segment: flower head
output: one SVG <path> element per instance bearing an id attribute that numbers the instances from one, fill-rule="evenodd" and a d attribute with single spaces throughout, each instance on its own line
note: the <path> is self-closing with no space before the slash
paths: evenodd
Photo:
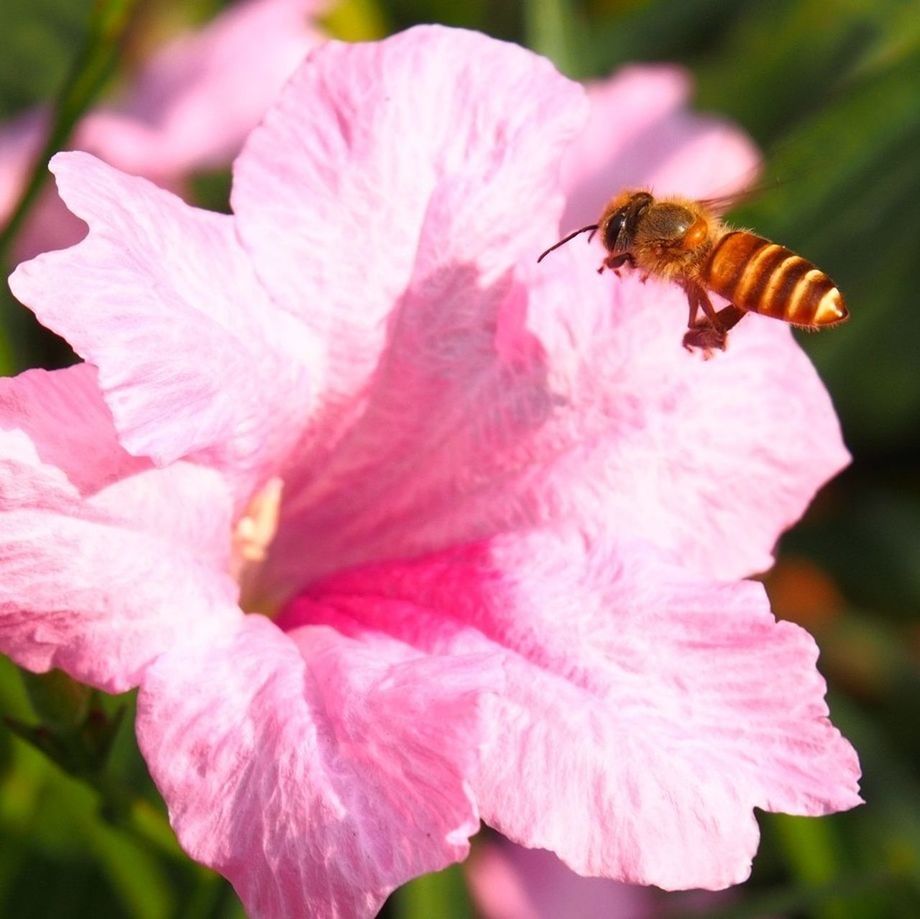
<path id="1" fill-rule="evenodd" d="M 90 228 L 83 243 L 22 265 L 10 281 L 18 297 L 74 346 L 86 365 L 2 381 L 0 451 L 7 465 L 0 536 L 0 639 L 6 652 L 32 670 L 56 666 L 108 690 L 140 685 L 137 736 L 184 847 L 231 879 L 253 915 L 370 916 L 396 884 L 463 857 L 481 817 L 520 844 L 550 848 L 579 872 L 668 887 L 722 887 L 744 879 L 758 839 L 753 807 L 815 815 L 857 804 L 855 754 L 828 721 L 814 643 L 799 627 L 773 620 L 760 585 L 730 580 L 767 566 L 775 538 L 846 458 L 827 395 L 786 329 L 766 321 L 739 331 L 730 352 L 705 366 L 681 350 L 682 297 L 665 285 L 597 277 L 590 247 L 573 247 L 539 267 L 534 258 L 556 236 L 565 198 L 559 163 L 578 143 L 588 109 L 583 91 L 530 52 L 467 32 L 425 26 L 372 45 L 326 44 L 297 72 L 235 162 L 232 216 L 204 213 L 83 153 L 60 156 L 52 163 L 64 201 Z"/>

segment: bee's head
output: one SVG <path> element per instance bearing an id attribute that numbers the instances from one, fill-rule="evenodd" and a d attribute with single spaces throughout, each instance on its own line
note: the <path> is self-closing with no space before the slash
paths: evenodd
<path id="1" fill-rule="evenodd" d="M 598 223 L 598 227 L 603 245 L 610 253 L 617 254 L 629 252 L 633 244 L 639 222 L 654 200 L 652 195 L 646 191 L 631 190 L 622 192 L 613 198 L 606 207 Z"/>
<path id="2" fill-rule="evenodd" d="M 569 234 L 541 254 L 538 262 L 551 252 L 583 233 L 589 232 L 589 242 L 598 231 L 605 248 L 612 253 L 622 253 L 630 250 L 639 221 L 654 201 L 653 196 L 646 191 L 631 190 L 622 192 L 613 198 L 606 207 L 598 223 L 581 228 Z"/>

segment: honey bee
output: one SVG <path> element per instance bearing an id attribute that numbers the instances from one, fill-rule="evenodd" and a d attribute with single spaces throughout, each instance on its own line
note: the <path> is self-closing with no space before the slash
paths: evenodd
<path id="1" fill-rule="evenodd" d="M 702 349 L 708 359 L 714 349 L 726 349 L 728 333 L 749 311 L 812 330 L 846 321 L 849 313 L 834 282 L 811 263 L 786 248 L 747 231 L 730 228 L 716 214 L 717 201 L 698 201 L 677 197 L 657 199 L 646 190 L 626 190 L 615 196 L 606 206 L 598 222 L 571 233 L 541 254 L 539 262 L 550 252 L 582 233 L 590 232 L 589 242 L 597 232 L 608 253 L 598 271 L 617 270 L 625 265 L 639 269 L 643 274 L 677 282 L 685 291 L 689 307 L 688 327 L 682 341 L 686 350 Z M 721 296 L 730 303 L 717 312 L 709 297 L 709 291 Z"/>

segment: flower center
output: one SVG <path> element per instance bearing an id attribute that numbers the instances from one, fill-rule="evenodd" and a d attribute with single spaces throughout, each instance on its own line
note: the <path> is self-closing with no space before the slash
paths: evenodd
<path id="1" fill-rule="evenodd" d="M 247 601 L 252 598 L 252 589 L 258 570 L 266 556 L 277 531 L 280 514 L 283 480 L 274 476 L 254 495 L 243 514 L 237 522 L 232 535 L 231 573 L 240 585 L 242 609 L 252 609 L 253 604 Z"/>

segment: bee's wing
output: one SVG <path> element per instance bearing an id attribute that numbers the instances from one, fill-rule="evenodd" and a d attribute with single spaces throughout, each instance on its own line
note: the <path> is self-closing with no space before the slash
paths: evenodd
<path id="1" fill-rule="evenodd" d="M 712 211 L 718 215 L 722 215 L 738 205 L 755 199 L 774 190 L 781 185 L 786 184 L 783 180 L 775 180 L 746 183 L 743 187 L 736 191 L 703 199 L 698 199 L 697 203 L 701 206 Z"/>

